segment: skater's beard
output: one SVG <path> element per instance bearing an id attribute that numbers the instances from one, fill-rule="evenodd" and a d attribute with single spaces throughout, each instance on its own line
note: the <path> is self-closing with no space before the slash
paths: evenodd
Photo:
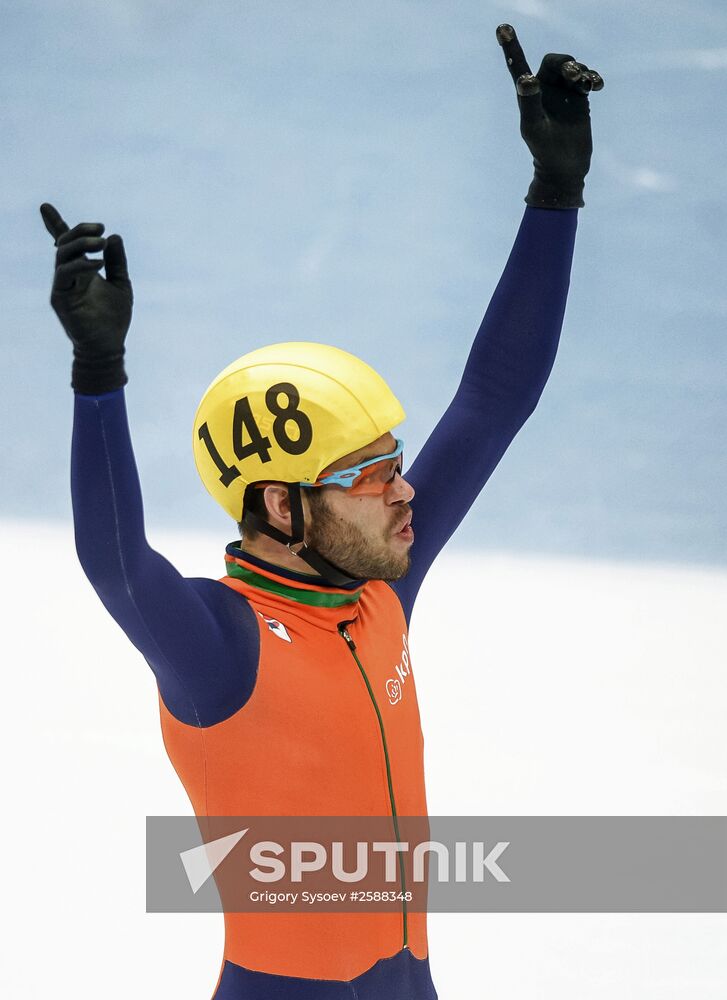
<path id="1" fill-rule="evenodd" d="M 323 491 L 311 491 L 310 502 L 310 523 L 306 532 L 307 545 L 349 576 L 356 579 L 379 579 L 393 582 L 404 576 L 410 568 L 410 547 L 405 550 L 392 538 L 403 513 L 408 514 L 410 510 L 408 505 L 392 510 L 384 527 L 364 529 L 360 518 L 346 518 L 339 512 L 332 509 Z"/>

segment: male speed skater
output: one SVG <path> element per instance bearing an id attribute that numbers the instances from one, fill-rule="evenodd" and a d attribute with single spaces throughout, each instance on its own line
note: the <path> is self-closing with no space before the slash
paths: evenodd
<path id="1" fill-rule="evenodd" d="M 567 54 L 547 54 L 533 76 L 511 25 L 500 25 L 496 33 L 516 88 L 521 133 L 534 159 L 534 175 L 512 252 L 472 345 L 459 387 L 410 468 L 403 467 L 403 442 L 396 434 L 405 412 L 387 383 L 363 361 L 337 348 L 310 342 L 277 343 L 245 353 L 218 375 L 202 398 L 192 429 L 195 462 L 206 489 L 238 525 L 240 538 L 227 545 L 222 579 L 185 578 L 146 541 L 141 495 L 125 410 L 124 344 L 132 313 L 132 292 L 122 238 L 94 222 L 68 227 L 52 205 L 41 206 L 42 217 L 57 246 L 51 304 L 73 344 L 74 414 L 71 475 L 76 547 L 83 568 L 101 600 L 155 672 L 165 747 L 198 816 L 393 817 L 426 815 L 421 731 L 407 630 L 416 597 L 427 571 L 482 489 L 515 435 L 536 406 L 554 362 L 566 303 L 578 212 L 592 151 L 588 94 L 603 87 L 600 75 Z M 432 1000 L 437 996 L 429 971 L 425 913 L 408 911 L 405 901 L 395 911 L 342 913 L 225 912 L 225 949 L 214 1000 L 344 1000 Z M 405 668 L 392 679 L 392 663 Z"/>

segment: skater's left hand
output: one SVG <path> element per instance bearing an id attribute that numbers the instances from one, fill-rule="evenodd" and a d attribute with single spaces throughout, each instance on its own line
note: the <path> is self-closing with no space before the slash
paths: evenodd
<path id="1" fill-rule="evenodd" d="M 513 27 L 502 23 L 496 30 L 497 39 L 503 50 L 510 73 L 515 83 L 521 118 L 521 133 L 533 156 L 535 175 L 525 199 L 526 203 L 535 207 L 564 209 L 582 207 L 584 180 L 590 166 L 592 142 L 588 93 L 603 89 L 604 82 L 600 74 L 575 60 L 571 55 L 550 53 L 544 57 L 537 75 L 532 74 Z"/>

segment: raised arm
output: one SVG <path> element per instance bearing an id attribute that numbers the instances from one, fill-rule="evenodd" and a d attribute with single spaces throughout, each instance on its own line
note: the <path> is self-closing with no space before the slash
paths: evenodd
<path id="1" fill-rule="evenodd" d="M 473 344 L 456 394 L 406 475 L 417 492 L 412 503 L 415 537 L 409 573 L 394 585 L 408 617 L 422 581 L 433 560 L 456 529 L 489 478 L 515 435 L 536 407 L 555 359 L 565 309 L 576 230 L 577 209 L 583 205 L 582 193 L 592 151 L 588 92 L 604 87 L 599 74 L 565 54 L 546 54 L 536 77 L 532 75 L 513 27 L 501 24 L 496 33 L 516 88 L 522 135 L 534 158 L 534 177 L 525 200 L 528 205 L 509 258 Z"/>
<path id="2" fill-rule="evenodd" d="M 101 223 L 82 223 L 70 230 L 54 207 L 45 203 L 41 208 L 42 217 L 58 248 L 51 303 L 74 346 L 72 385 L 75 391 L 71 479 L 76 547 L 83 569 L 105 606 L 153 668 L 165 704 L 176 717 L 192 725 L 206 726 L 230 715 L 244 703 L 253 687 L 258 655 L 258 630 L 252 610 L 242 597 L 215 580 L 184 579 L 170 562 L 150 547 L 145 535 L 141 491 L 128 428 L 124 395 L 124 342 L 131 318 L 133 297 L 122 239 L 115 234 L 103 240 Z M 85 254 L 103 251 L 103 259 L 90 259 Z M 97 272 L 103 266 L 106 272 L 105 280 Z"/>

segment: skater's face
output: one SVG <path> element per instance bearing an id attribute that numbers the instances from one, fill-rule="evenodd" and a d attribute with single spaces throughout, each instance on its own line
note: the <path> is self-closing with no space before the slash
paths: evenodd
<path id="1" fill-rule="evenodd" d="M 412 513 L 410 503 L 414 495 L 413 489 L 396 467 L 396 459 L 388 471 L 385 491 L 378 493 L 358 493 L 342 486 L 332 485 L 304 491 L 308 508 L 306 540 L 308 545 L 354 578 L 396 580 L 408 571 L 414 534 L 410 525 Z M 375 457 L 389 454 L 396 449 L 396 440 L 391 433 L 387 433 L 363 448 L 344 457 L 322 471 L 321 477 L 348 468 Z"/>

